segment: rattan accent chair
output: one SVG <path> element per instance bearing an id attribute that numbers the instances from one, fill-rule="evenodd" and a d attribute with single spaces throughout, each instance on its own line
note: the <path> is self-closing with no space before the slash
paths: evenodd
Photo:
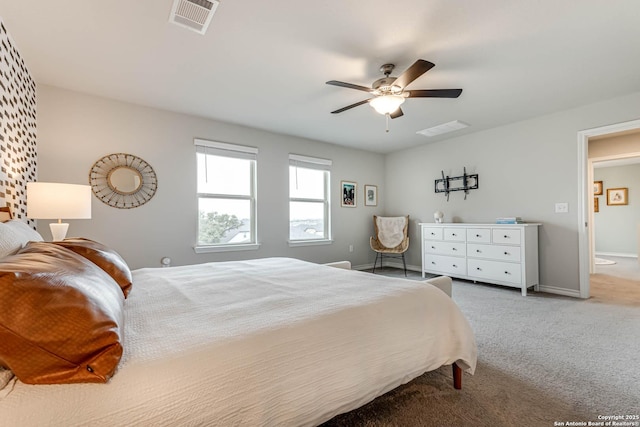
<path id="1" fill-rule="evenodd" d="M 370 237 L 370 245 L 372 250 L 376 252 L 376 258 L 372 272 L 375 273 L 376 266 L 379 258 L 381 268 L 384 257 L 391 258 L 401 258 L 403 262 L 405 277 L 407 274 L 406 263 L 404 254 L 408 250 L 409 246 L 408 227 L 409 229 L 409 215 L 401 217 L 382 217 L 374 215 L 373 217 L 375 236 Z"/>

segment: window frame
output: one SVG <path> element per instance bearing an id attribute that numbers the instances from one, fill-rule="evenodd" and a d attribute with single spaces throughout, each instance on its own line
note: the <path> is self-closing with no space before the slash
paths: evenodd
<path id="1" fill-rule="evenodd" d="M 324 197 L 321 199 L 294 197 L 293 198 L 289 190 L 289 234 L 288 243 L 290 247 L 301 246 L 326 245 L 332 243 L 331 208 L 331 190 L 330 186 L 331 180 L 331 172 L 332 160 L 326 159 L 318 158 L 293 154 L 289 154 L 288 187 L 291 181 L 291 166 L 308 169 L 319 170 L 323 171 L 324 187 Z M 323 203 L 324 221 L 324 236 L 316 239 L 292 239 L 290 226 L 291 222 L 291 202 Z"/>
<path id="2" fill-rule="evenodd" d="M 197 159 L 198 153 L 202 153 L 224 157 L 250 160 L 250 195 L 207 193 L 199 193 L 198 188 L 197 176 L 196 179 L 196 201 L 198 205 L 202 198 L 207 199 L 248 200 L 250 203 L 250 242 L 234 243 L 200 244 L 199 239 L 199 209 L 196 209 L 197 213 L 196 230 L 196 242 L 194 249 L 196 253 L 205 253 L 231 251 L 254 250 L 259 248 L 257 228 L 257 162 L 258 148 L 234 144 L 195 138 L 194 143 L 196 150 L 196 177 L 198 173 Z"/>

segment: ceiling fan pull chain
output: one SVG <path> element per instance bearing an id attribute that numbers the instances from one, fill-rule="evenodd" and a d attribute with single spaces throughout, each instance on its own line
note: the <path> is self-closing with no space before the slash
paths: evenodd
<path id="1" fill-rule="evenodd" d="M 388 134 L 389 130 L 389 120 L 390 114 L 388 113 L 385 114 L 386 120 L 386 131 Z"/>

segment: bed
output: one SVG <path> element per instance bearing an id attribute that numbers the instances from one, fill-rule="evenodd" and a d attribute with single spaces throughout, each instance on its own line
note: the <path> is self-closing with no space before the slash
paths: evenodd
<path id="1" fill-rule="evenodd" d="M 110 425 L 219 425 L 314 426 L 360 406 L 427 371 L 450 365 L 472 374 L 476 365 L 477 350 L 471 327 L 449 296 L 429 283 L 392 278 L 286 258 L 268 258 L 245 261 L 209 263 L 171 268 L 145 268 L 132 271 L 130 294 L 123 300 L 122 355 L 112 376 L 103 383 L 82 383 L 39 385 L 27 384 L 4 370 L 4 384 L 0 373 L 0 419 L 3 425 Z M 0 363 L 3 350 L 0 342 Z"/>

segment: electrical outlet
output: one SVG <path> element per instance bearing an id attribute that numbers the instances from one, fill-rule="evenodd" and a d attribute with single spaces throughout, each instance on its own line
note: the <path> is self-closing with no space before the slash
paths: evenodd
<path id="1" fill-rule="evenodd" d="M 349 246 L 349 251 L 351 254 L 354 250 L 354 248 L 352 244 L 350 245 Z"/>
<path id="2" fill-rule="evenodd" d="M 564 202 L 565 203 L 556 203 L 555 206 L 555 213 L 567 213 L 569 212 L 569 208 L 568 203 Z"/>

